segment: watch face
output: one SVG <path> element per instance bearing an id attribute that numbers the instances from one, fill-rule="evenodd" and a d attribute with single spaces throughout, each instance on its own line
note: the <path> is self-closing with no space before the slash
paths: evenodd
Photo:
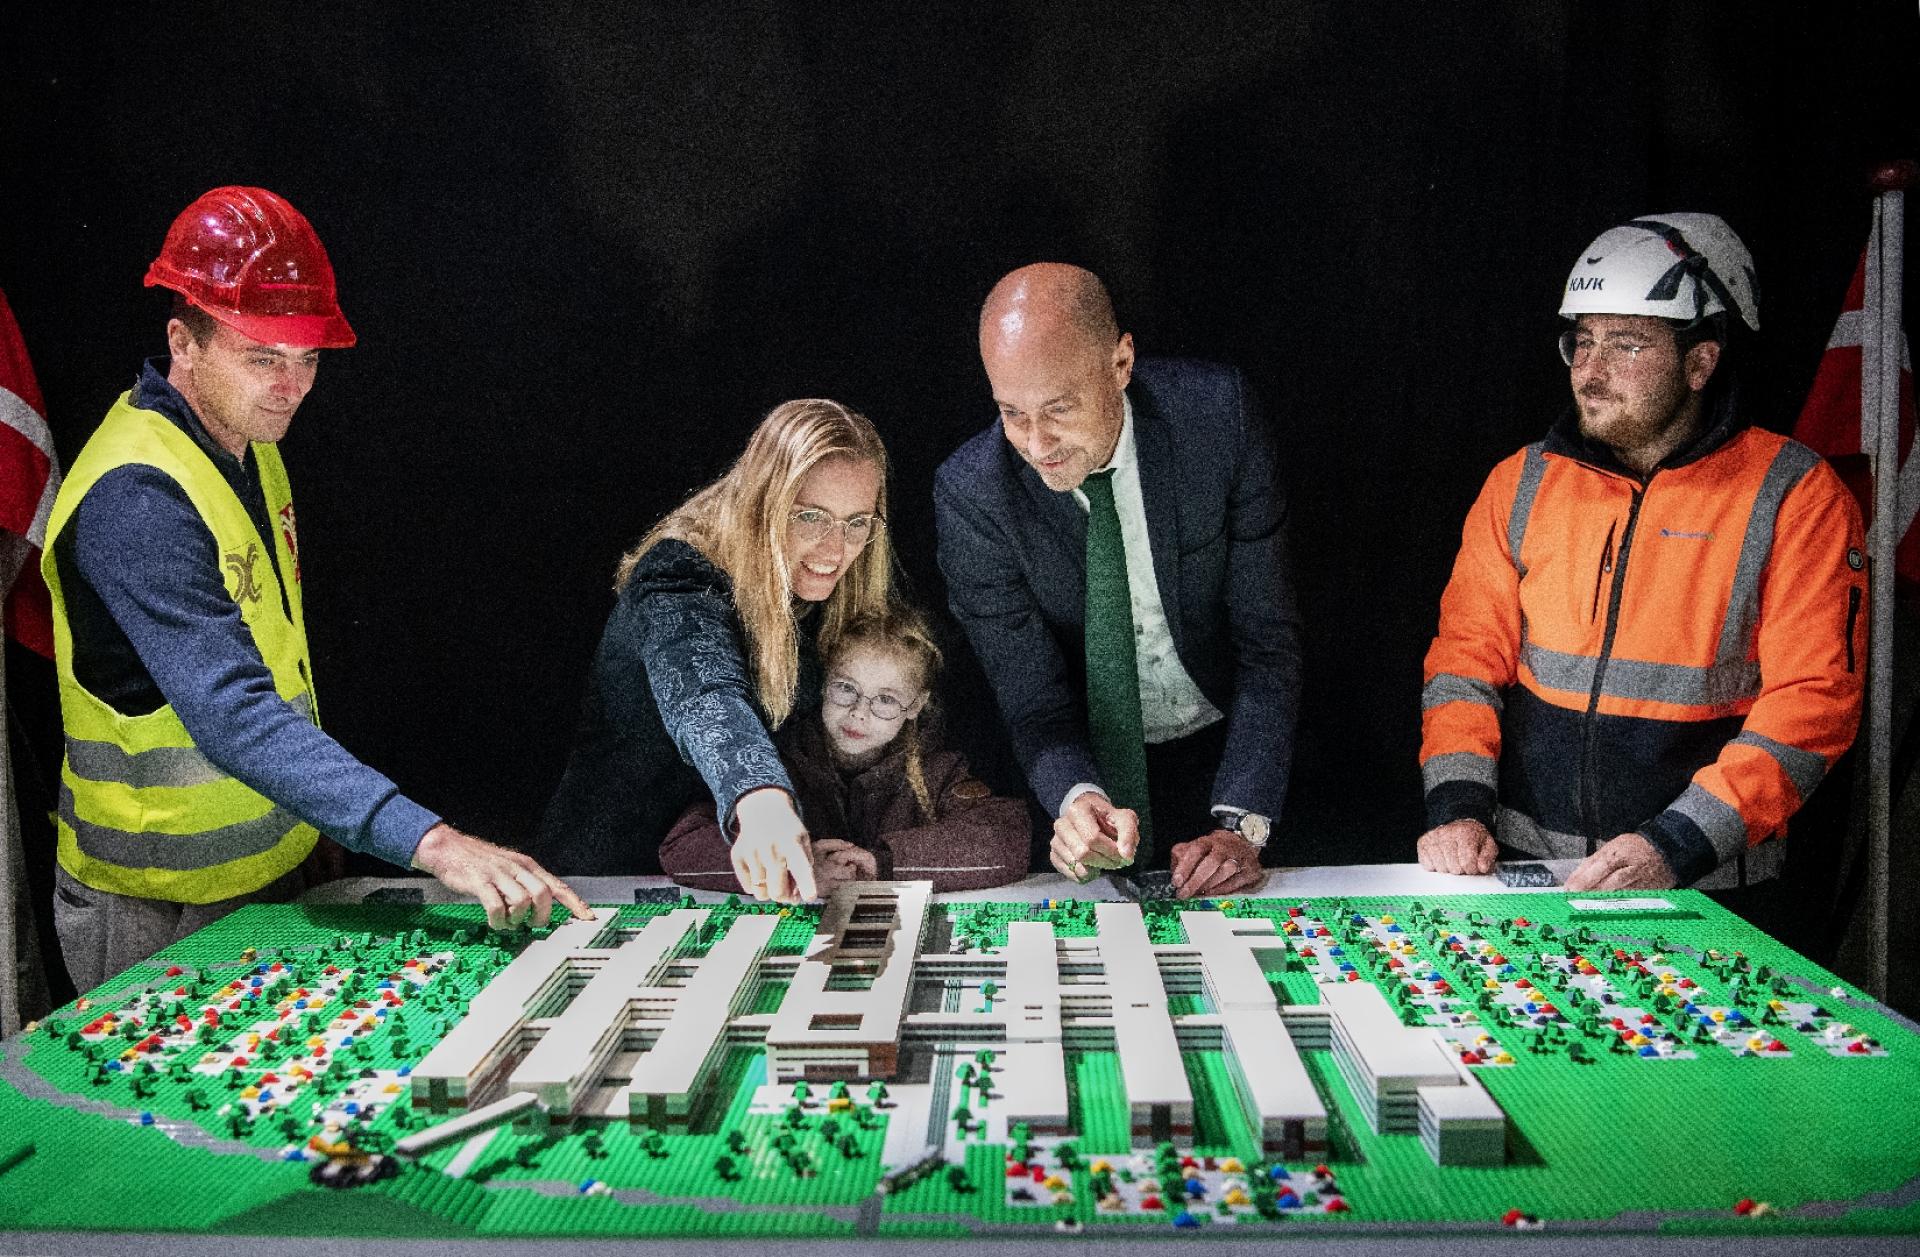
<path id="1" fill-rule="evenodd" d="M 1247 813 L 1239 818 L 1238 830 L 1245 839 L 1256 848 L 1263 847 L 1268 840 L 1270 827 L 1268 817 L 1255 813 Z"/>

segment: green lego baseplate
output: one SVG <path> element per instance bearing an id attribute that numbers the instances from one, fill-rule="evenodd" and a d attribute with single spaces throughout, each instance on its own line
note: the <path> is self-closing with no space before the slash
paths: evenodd
<path id="1" fill-rule="evenodd" d="M 781 1009 L 807 999 L 802 962 L 853 945 L 857 913 L 842 938 L 823 930 L 821 908 L 685 900 L 602 909 L 590 955 L 530 1002 L 502 1060 L 452 1100 L 414 1075 L 492 982 L 561 927 L 490 934 L 477 907 L 250 906 L 163 951 L 0 1047 L 0 1230 L 397 1237 L 902 1237 L 1245 1229 L 1280 1240 L 1355 1232 L 1453 1234 L 1545 1227 L 1562 1234 L 1920 1234 L 1920 1032 L 1869 997 L 1692 891 L 1609 894 L 1156 902 L 931 903 L 918 934 L 868 938 L 876 962 L 844 962 L 824 989 L 858 991 L 902 952 L 911 966 L 894 1034 L 867 1071 L 778 1054 Z M 656 921 L 687 926 L 638 985 L 624 1033 L 569 1114 L 548 1105 L 411 1157 L 393 1147 L 494 1098 L 614 953 Z M 701 989 L 703 964 L 733 929 L 777 917 L 725 1007 L 725 1028 L 689 1113 L 621 1107 L 620 1084 Z M 1244 1027 L 1280 1024 L 1325 1123 L 1263 1120 L 1261 1060 Z M 1016 1071 L 1053 1059 L 1064 1076 L 1064 1120 L 1046 1129 L 1012 1112 L 1037 1092 Z M 1098 970 L 1102 938 L 1137 920 L 1158 975 Z M 1152 1078 L 1133 1047 L 1158 1035 L 1175 1043 L 1184 1079 Z M 992 968 L 1038 940 L 1053 951 L 1058 977 Z M 1192 1108 L 1140 1103 L 1129 1087 L 1190 1095 Z M 1238 947 L 1254 962 L 1238 986 L 1220 977 Z M 1445 1126 L 1449 1101 L 1479 1116 Z"/>

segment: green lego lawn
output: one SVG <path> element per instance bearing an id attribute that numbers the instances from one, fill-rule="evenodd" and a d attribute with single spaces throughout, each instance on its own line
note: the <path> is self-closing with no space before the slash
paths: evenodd
<path id="1" fill-rule="evenodd" d="M 1010 1145 L 947 1132 L 958 1165 L 896 1180 L 882 1154 L 899 1109 L 868 1104 L 856 1083 L 851 1107 L 750 1108 L 768 1073 L 762 1049 L 737 1037 L 717 1068 L 705 1109 L 686 1128 L 654 1131 L 621 1121 L 503 1126 L 478 1141 L 440 1148 L 386 1180 L 339 1191 L 310 1183 L 330 1111 L 353 1144 L 373 1151 L 442 1118 L 415 1107 L 404 1076 L 533 935 L 487 936 L 476 908 L 298 907 L 245 909 L 116 979 L 0 1049 L 0 1216 L 17 1229 L 391 1236 L 950 1235 L 1005 1228 L 1048 1232 L 1061 1218 L 1105 1228 L 1224 1224 L 1219 1200 L 1171 1200 L 1161 1213 L 1102 1211 L 1086 1164 L 1059 1170 L 1066 1194 L 1019 1203 L 1005 1187 Z M 1920 1037 L 1842 982 L 1691 892 L 1665 892 L 1672 909 L 1583 912 L 1562 896 L 1240 902 L 1222 910 L 1271 920 L 1288 948 L 1259 953 L 1282 1005 L 1313 1005 L 1324 982 L 1374 982 L 1409 1024 L 1437 1023 L 1466 1050 L 1487 1035 L 1472 1072 L 1509 1116 L 1505 1166 L 1437 1166 L 1417 1135 L 1374 1132 L 1327 1049 L 1304 1049 L 1301 1057 L 1331 1116 L 1324 1162 L 1348 1213 L 1241 1214 L 1231 1223 L 1286 1237 L 1357 1225 L 1395 1229 L 1498 1227 L 1510 1209 L 1549 1219 L 1560 1232 L 1920 1233 L 1920 1125 L 1910 1118 L 1920 1087 Z M 1179 1153 L 1244 1161 L 1248 1180 L 1269 1169 L 1221 1048 L 1183 1047 L 1195 1124 Z M 1138 1155 L 1116 1053 L 1080 1042 L 1065 1050 L 1071 1140 L 1086 1160 Z M 938 906 L 937 938 L 997 949 L 1014 920 L 1049 921 L 1061 937 L 1095 934 L 1091 904 Z M 801 908 L 779 922 L 769 954 L 792 956 L 807 949 L 818 913 Z M 695 959 L 755 904 L 719 906 L 676 955 Z M 1148 935 L 1159 944 L 1184 942 L 1178 904 L 1147 905 Z M 788 993 L 784 970 L 757 980 L 741 1011 L 773 1013 Z M 1206 1018 L 1206 995 L 1171 993 L 1169 1015 Z M 638 926 L 674 904 L 622 907 L 615 924 Z M 949 982 L 937 997 L 948 1009 L 980 1001 Z M 1759 1217 L 1735 1214 L 1741 1199 L 1767 1202 Z"/>

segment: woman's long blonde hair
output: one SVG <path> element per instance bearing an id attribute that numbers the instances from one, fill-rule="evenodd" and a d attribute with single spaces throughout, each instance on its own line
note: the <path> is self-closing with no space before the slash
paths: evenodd
<path id="1" fill-rule="evenodd" d="M 662 540 L 673 538 L 693 546 L 730 576 L 735 605 L 746 632 L 747 655 L 762 706 L 775 729 L 792 713 L 799 674 L 798 631 L 792 603 L 792 582 L 784 556 L 789 520 L 802 479 L 825 460 L 843 457 L 873 465 L 880 477 L 875 512 L 886 515 L 888 470 L 885 448 L 871 422 L 856 411 L 827 399 L 788 400 L 773 409 L 757 427 L 742 454 L 723 476 L 696 493 L 654 527 L 620 561 L 614 587 L 624 588 L 640 558 Z M 831 641 L 848 621 L 863 613 L 887 607 L 892 561 L 887 532 L 882 526 L 848 566 L 822 608 L 821 639 Z"/>

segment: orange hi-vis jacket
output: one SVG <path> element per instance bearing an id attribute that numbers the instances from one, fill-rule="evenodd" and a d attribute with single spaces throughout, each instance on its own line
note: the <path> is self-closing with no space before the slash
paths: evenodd
<path id="1" fill-rule="evenodd" d="M 1504 842 L 1547 858 L 1580 858 L 1620 833 L 1640 832 L 1660 851 L 1681 885 L 1738 886 L 1778 873 L 1786 824 L 1852 740 L 1860 717 L 1866 632 L 1864 539 L 1858 509 L 1834 471 L 1802 444 L 1727 420 L 1642 480 L 1600 447 L 1583 441 L 1571 412 L 1549 435 L 1498 464 L 1471 509 L 1424 670 L 1422 763 L 1429 827 L 1468 817 L 1487 823 Z"/>

